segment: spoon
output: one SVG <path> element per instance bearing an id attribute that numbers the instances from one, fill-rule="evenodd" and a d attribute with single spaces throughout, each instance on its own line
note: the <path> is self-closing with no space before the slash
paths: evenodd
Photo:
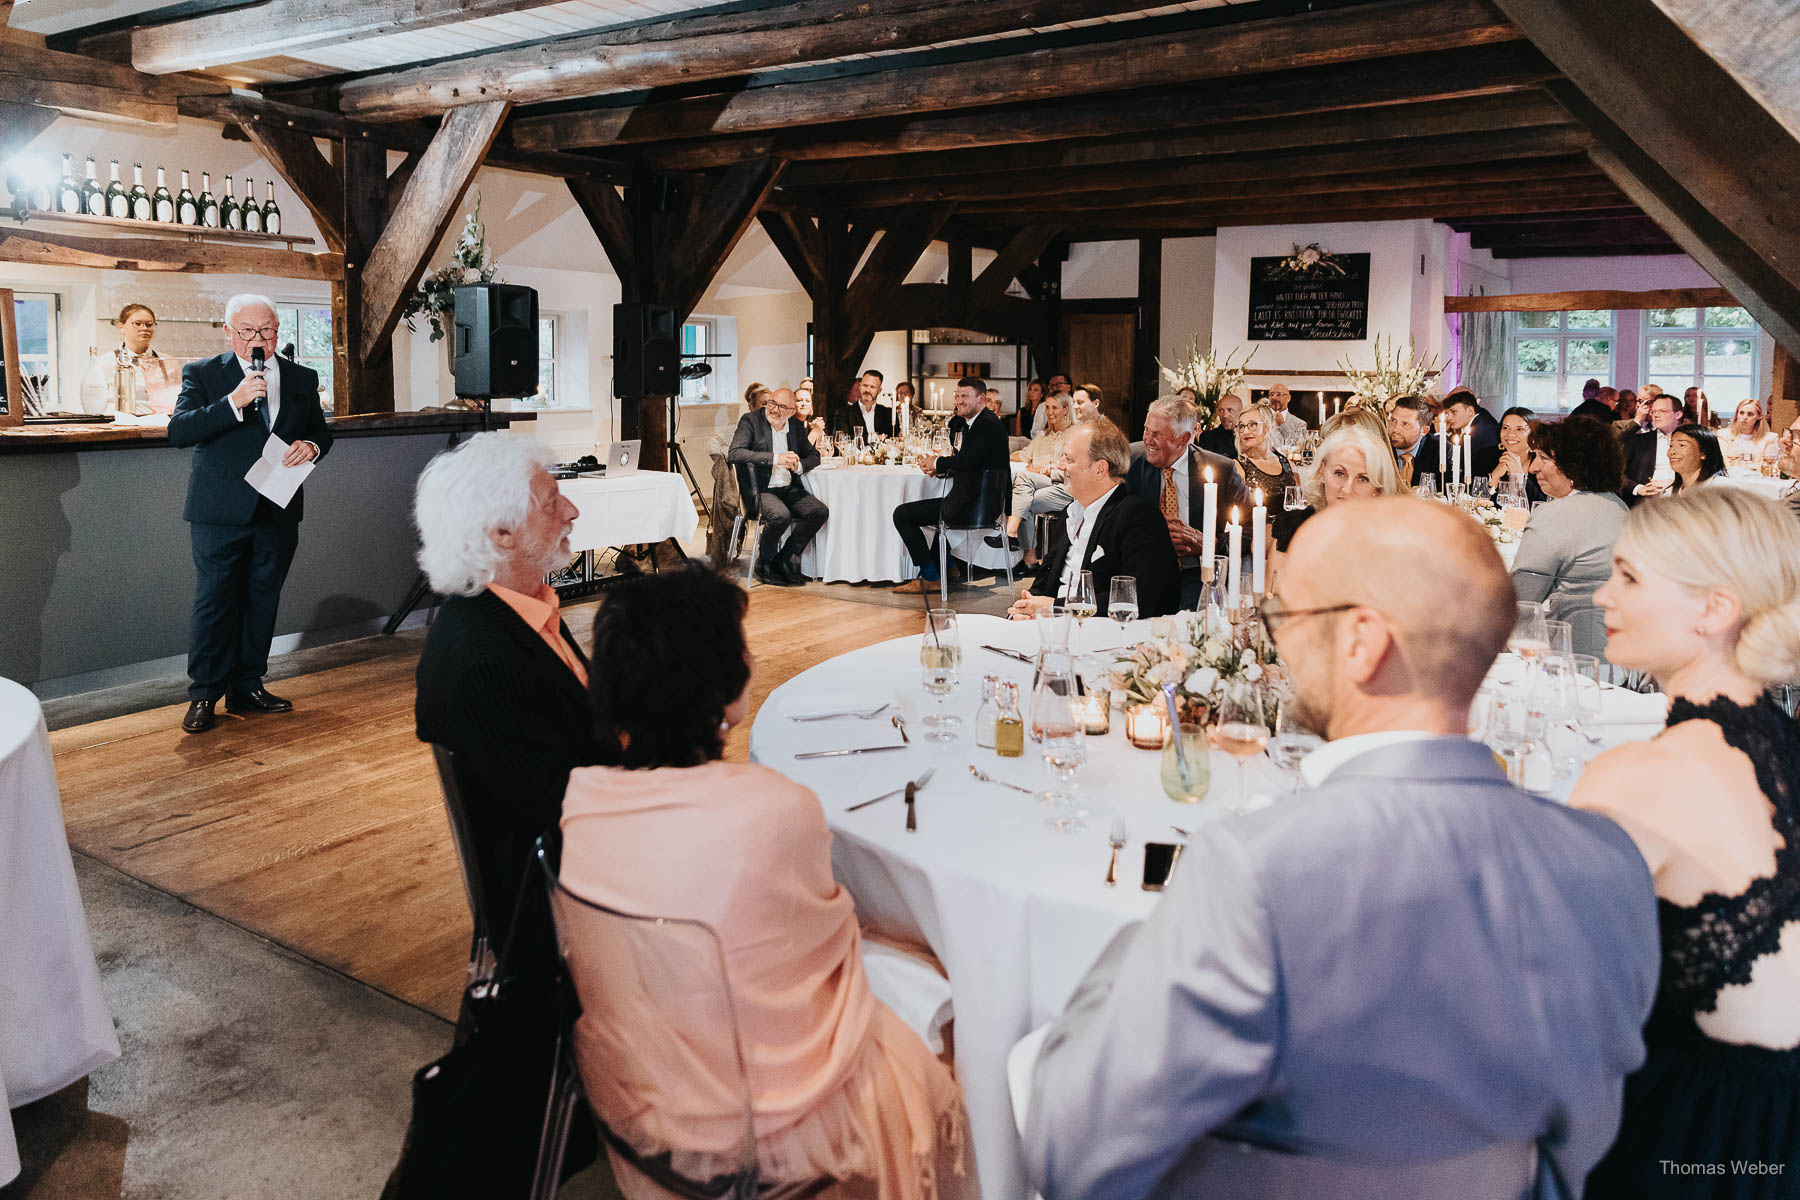
<path id="1" fill-rule="evenodd" d="M 982 782 L 995 784 L 1030 795 L 1037 795 L 1034 790 L 992 776 L 971 764 L 967 767 L 971 775 Z"/>

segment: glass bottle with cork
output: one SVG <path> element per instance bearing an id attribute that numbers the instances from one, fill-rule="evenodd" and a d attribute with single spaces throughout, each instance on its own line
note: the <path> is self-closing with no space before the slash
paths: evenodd
<path id="1" fill-rule="evenodd" d="M 978 748 L 994 749 L 996 745 L 996 723 L 999 715 L 998 696 L 1000 682 L 998 674 L 984 675 L 980 704 L 975 719 L 976 744 Z"/>
<path id="2" fill-rule="evenodd" d="M 1019 704 L 1017 683 L 1008 681 L 1000 684 L 998 691 L 998 707 L 994 734 L 996 755 L 1002 757 L 1022 758 L 1024 750 L 1024 722 Z"/>

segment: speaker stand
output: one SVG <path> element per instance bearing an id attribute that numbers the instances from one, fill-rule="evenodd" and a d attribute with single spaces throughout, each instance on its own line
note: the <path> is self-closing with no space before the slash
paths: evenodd
<path id="1" fill-rule="evenodd" d="M 702 512 L 708 512 L 704 497 L 679 442 L 679 395 L 671 395 L 668 399 L 669 410 L 667 426 L 668 430 L 667 456 L 670 470 L 675 471 L 684 476 L 689 484 L 692 497 Z"/>

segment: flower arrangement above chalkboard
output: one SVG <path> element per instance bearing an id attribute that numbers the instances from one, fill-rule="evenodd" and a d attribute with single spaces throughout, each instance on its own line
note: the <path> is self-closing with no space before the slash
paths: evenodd
<path id="1" fill-rule="evenodd" d="M 422 314 L 426 316 L 431 330 L 430 341 L 435 342 L 447 337 L 454 313 L 454 291 L 458 285 L 496 281 L 498 264 L 490 259 L 484 224 L 480 219 L 481 203 L 478 193 L 473 210 L 467 215 L 450 263 L 426 275 L 412 295 L 408 297 L 402 310 L 408 329 L 416 331 L 415 320 Z"/>
<path id="2" fill-rule="evenodd" d="M 1269 271 L 1269 278 L 1305 278 L 1317 276 L 1345 276 L 1348 272 L 1338 256 L 1324 249 L 1317 243 L 1311 243 L 1303 247 L 1294 243 L 1292 255 L 1278 261 Z"/>
<path id="3" fill-rule="evenodd" d="M 1237 350 L 1222 355 L 1209 343 L 1203 352 L 1198 335 L 1191 338 L 1184 355 L 1172 366 L 1157 360 L 1163 378 L 1174 389 L 1191 388 L 1195 393 L 1203 428 L 1210 428 L 1220 398 L 1243 386 L 1246 376 L 1245 370 L 1256 350 L 1252 347 L 1241 363 L 1236 361 Z"/>

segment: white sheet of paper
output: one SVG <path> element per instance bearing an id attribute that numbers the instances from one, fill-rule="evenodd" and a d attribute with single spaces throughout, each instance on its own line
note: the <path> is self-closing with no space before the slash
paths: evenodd
<path id="1" fill-rule="evenodd" d="M 251 486 L 278 506 L 285 509 L 315 466 L 314 461 L 291 467 L 284 466 L 282 461 L 290 445 L 272 433 L 265 443 L 261 455 L 248 469 L 245 479 Z"/>

